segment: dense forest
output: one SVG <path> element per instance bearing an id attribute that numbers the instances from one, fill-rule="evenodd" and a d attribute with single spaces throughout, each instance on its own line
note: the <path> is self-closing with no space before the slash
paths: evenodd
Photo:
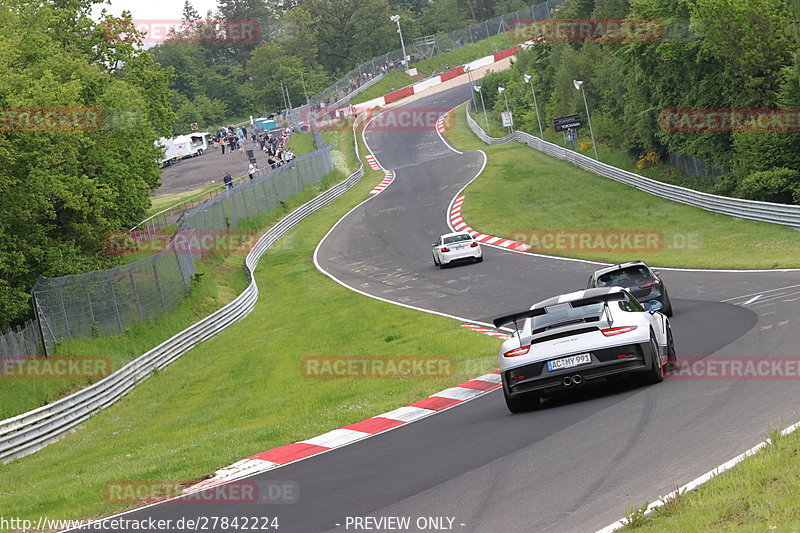
<path id="1" fill-rule="evenodd" d="M 225 43 L 176 38 L 159 44 L 151 49 L 154 59 L 165 67 L 172 68 L 176 76 L 174 87 L 177 95 L 172 106 L 176 114 L 175 131 L 182 131 L 191 121 L 211 126 L 233 117 L 242 118 L 253 112 L 263 113 L 274 112 L 284 108 L 281 84 L 287 86 L 290 101 L 296 106 L 306 102 L 306 97 L 315 95 L 360 63 L 400 47 L 400 40 L 390 16 L 399 15 L 404 38 L 409 49 L 414 38 L 456 29 L 527 6 L 522 0 L 323 0 L 307 0 L 280 2 L 260 0 L 219 0 L 216 12 L 201 14 L 186 0 L 183 12 L 184 19 L 198 25 L 215 20 L 253 20 L 259 25 L 259 41 Z"/>

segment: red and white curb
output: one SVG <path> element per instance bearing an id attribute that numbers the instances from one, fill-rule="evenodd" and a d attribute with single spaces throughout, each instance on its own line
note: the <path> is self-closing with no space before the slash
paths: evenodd
<path id="1" fill-rule="evenodd" d="M 376 194 L 380 192 L 390 185 L 393 181 L 395 177 L 395 173 L 390 170 L 384 170 L 384 178 L 375 188 L 370 191 L 370 194 Z"/>
<path id="2" fill-rule="evenodd" d="M 370 154 L 365 156 L 366 159 L 370 167 L 374 170 L 379 170 L 382 168 L 381 167 L 374 156 Z"/>
<path id="3" fill-rule="evenodd" d="M 480 68 L 494 63 L 514 55 L 522 46 L 518 45 L 494 54 L 477 59 L 469 63 L 456 67 L 444 72 L 390 93 L 359 104 L 354 104 L 352 107 L 359 111 L 376 107 L 382 107 L 390 103 L 415 94 L 418 94 L 430 88 L 467 73 L 467 71 L 475 71 Z"/>
<path id="4" fill-rule="evenodd" d="M 446 389 L 412 404 L 329 432 L 313 438 L 261 452 L 216 471 L 214 476 L 188 488 L 185 492 L 195 492 L 227 482 L 276 468 L 368 438 L 476 398 L 502 386 L 499 370 L 478 377 L 451 388 Z"/>
<path id="5" fill-rule="evenodd" d="M 491 336 L 503 339 L 508 339 L 509 337 L 508 335 L 500 331 L 487 328 L 471 324 L 462 324 L 462 327 L 481 333 Z"/>
<path id="6" fill-rule="evenodd" d="M 483 234 L 474 230 L 465 223 L 462 216 L 461 211 L 465 196 L 462 195 L 457 197 L 451 209 L 450 216 L 450 222 L 455 230 L 461 232 L 466 232 L 473 236 L 476 240 L 482 243 L 517 251 L 527 251 L 531 247 L 523 242 Z"/>
<path id="7" fill-rule="evenodd" d="M 447 131 L 444 125 L 444 120 L 446 116 L 446 115 L 447 114 L 443 115 L 438 119 L 436 123 L 436 127 L 439 133 L 443 134 Z"/>

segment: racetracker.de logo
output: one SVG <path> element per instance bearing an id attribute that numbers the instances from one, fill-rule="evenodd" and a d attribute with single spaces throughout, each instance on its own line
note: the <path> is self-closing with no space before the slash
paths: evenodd
<path id="1" fill-rule="evenodd" d="M 510 23 L 510 35 L 515 42 L 535 41 L 540 42 L 589 42 L 593 41 L 614 42 L 652 42 L 664 40 L 664 25 L 662 21 L 654 19 L 547 19 L 543 20 L 529 19 L 516 19 Z"/>
<path id="2" fill-rule="evenodd" d="M 435 378 L 452 377 L 455 373 L 455 358 L 446 356 L 400 356 L 378 357 L 338 356 L 306 356 L 301 361 L 301 372 L 305 378 L 315 378 L 337 379 L 346 378 L 385 378 L 389 379 L 422 378 Z"/>
<path id="3" fill-rule="evenodd" d="M 170 253 L 197 255 L 238 253 L 247 254 L 255 243 L 256 235 L 243 231 L 195 230 L 180 230 L 176 232 L 152 232 L 136 230 L 131 232 L 112 232 L 106 235 L 104 241 L 104 251 L 109 254 L 122 255 L 132 253 L 157 253 L 163 251 Z"/>
<path id="4" fill-rule="evenodd" d="M 736 131 L 759 132 L 795 132 L 800 131 L 800 109 L 725 108 L 713 109 L 681 108 L 662 110 L 659 114 L 659 126 L 662 131 L 675 132 L 732 132 Z"/>
<path id="5" fill-rule="evenodd" d="M 436 130 L 438 119 L 450 110 L 449 108 L 404 106 L 379 112 L 370 120 L 369 127 L 370 131 L 400 131 L 431 132 Z M 354 115 L 352 110 L 348 108 L 342 109 L 321 109 L 308 111 L 304 116 L 306 122 L 316 122 L 321 129 L 331 130 L 352 129 L 352 124 L 346 119 Z M 456 117 L 453 112 L 444 117 L 444 125 L 448 130 L 455 125 Z"/>
<path id="6" fill-rule="evenodd" d="M 649 253 L 658 252 L 664 249 L 664 234 L 658 230 L 560 230 L 519 230 L 511 233 L 511 239 L 527 244 L 531 248 L 526 251 L 535 253 L 572 252 L 626 252 Z"/>
<path id="7" fill-rule="evenodd" d="M 60 107 L 36 107 L 32 108 L 0 108 L 0 131 L 96 131 L 102 129 L 102 111 L 96 108 Z"/>
<path id="8" fill-rule="evenodd" d="M 0 359 L 0 378 L 15 379 L 80 379 L 84 378 L 97 379 L 110 375 L 112 371 L 112 365 L 111 358 L 107 356 L 79 356 L 69 357 L 59 356 L 47 357 L 25 356 L 11 356 Z"/>
<path id="9" fill-rule="evenodd" d="M 731 356 L 712 356 L 704 358 L 688 357 L 679 357 L 676 363 L 669 365 L 666 375 L 667 379 L 703 380 L 800 380 L 800 357 L 785 357 Z"/>
<path id="10" fill-rule="evenodd" d="M 141 34 L 141 42 L 147 44 L 158 44 L 167 42 L 245 44 L 259 42 L 260 28 L 256 20 L 201 19 L 197 20 L 173 19 L 134 19 L 129 23 L 123 19 L 113 19 L 105 23 L 104 31 L 106 40 L 112 42 L 135 42 Z"/>
<path id="11" fill-rule="evenodd" d="M 104 498 L 106 502 L 114 504 L 136 504 L 170 500 L 168 503 L 181 504 L 224 504 L 228 505 L 247 504 L 287 504 L 296 503 L 299 498 L 299 485 L 293 481 L 259 480 L 242 480 L 230 482 L 220 482 L 204 483 L 202 490 L 186 490 L 194 484 L 190 482 L 148 480 L 108 481 L 104 486 Z"/>

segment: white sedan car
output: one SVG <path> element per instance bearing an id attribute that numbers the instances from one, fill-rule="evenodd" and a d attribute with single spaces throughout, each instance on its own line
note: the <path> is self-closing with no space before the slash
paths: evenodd
<path id="1" fill-rule="evenodd" d="M 646 310 L 626 289 L 619 287 L 589 289 L 554 297 L 535 304 L 530 310 L 494 319 L 496 328 L 513 323 L 516 331 L 503 344 L 498 355 L 504 394 L 507 406 L 512 413 L 537 407 L 542 396 L 603 379 L 635 374 L 641 374 L 647 383 L 657 383 L 663 381 L 668 364 L 675 365 L 676 358 L 670 322 L 660 311 L 661 303 L 653 299 Z"/>
<path id="2" fill-rule="evenodd" d="M 433 263 L 441 268 L 455 261 L 471 259 L 476 262 L 480 262 L 483 260 L 481 247 L 477 241 L 468 233 L 460 232 L 444 234 L 432 245 Z"/>

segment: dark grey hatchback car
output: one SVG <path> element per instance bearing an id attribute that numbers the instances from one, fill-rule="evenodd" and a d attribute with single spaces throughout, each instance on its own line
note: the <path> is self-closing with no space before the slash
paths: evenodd
<path id="1" fill-rule="evenodd" d="M 644 261 L 638 260 L 616 265 L 595 271 L 589 279 L 588 288 L 618 286 L 625 288 L 641 303 L 645 304 L 650 301 L 656 300 L 662 303 L 662 312 L 670 318 L 673 314 L 673 308 L 659 271 L 653 271 Z"/>

